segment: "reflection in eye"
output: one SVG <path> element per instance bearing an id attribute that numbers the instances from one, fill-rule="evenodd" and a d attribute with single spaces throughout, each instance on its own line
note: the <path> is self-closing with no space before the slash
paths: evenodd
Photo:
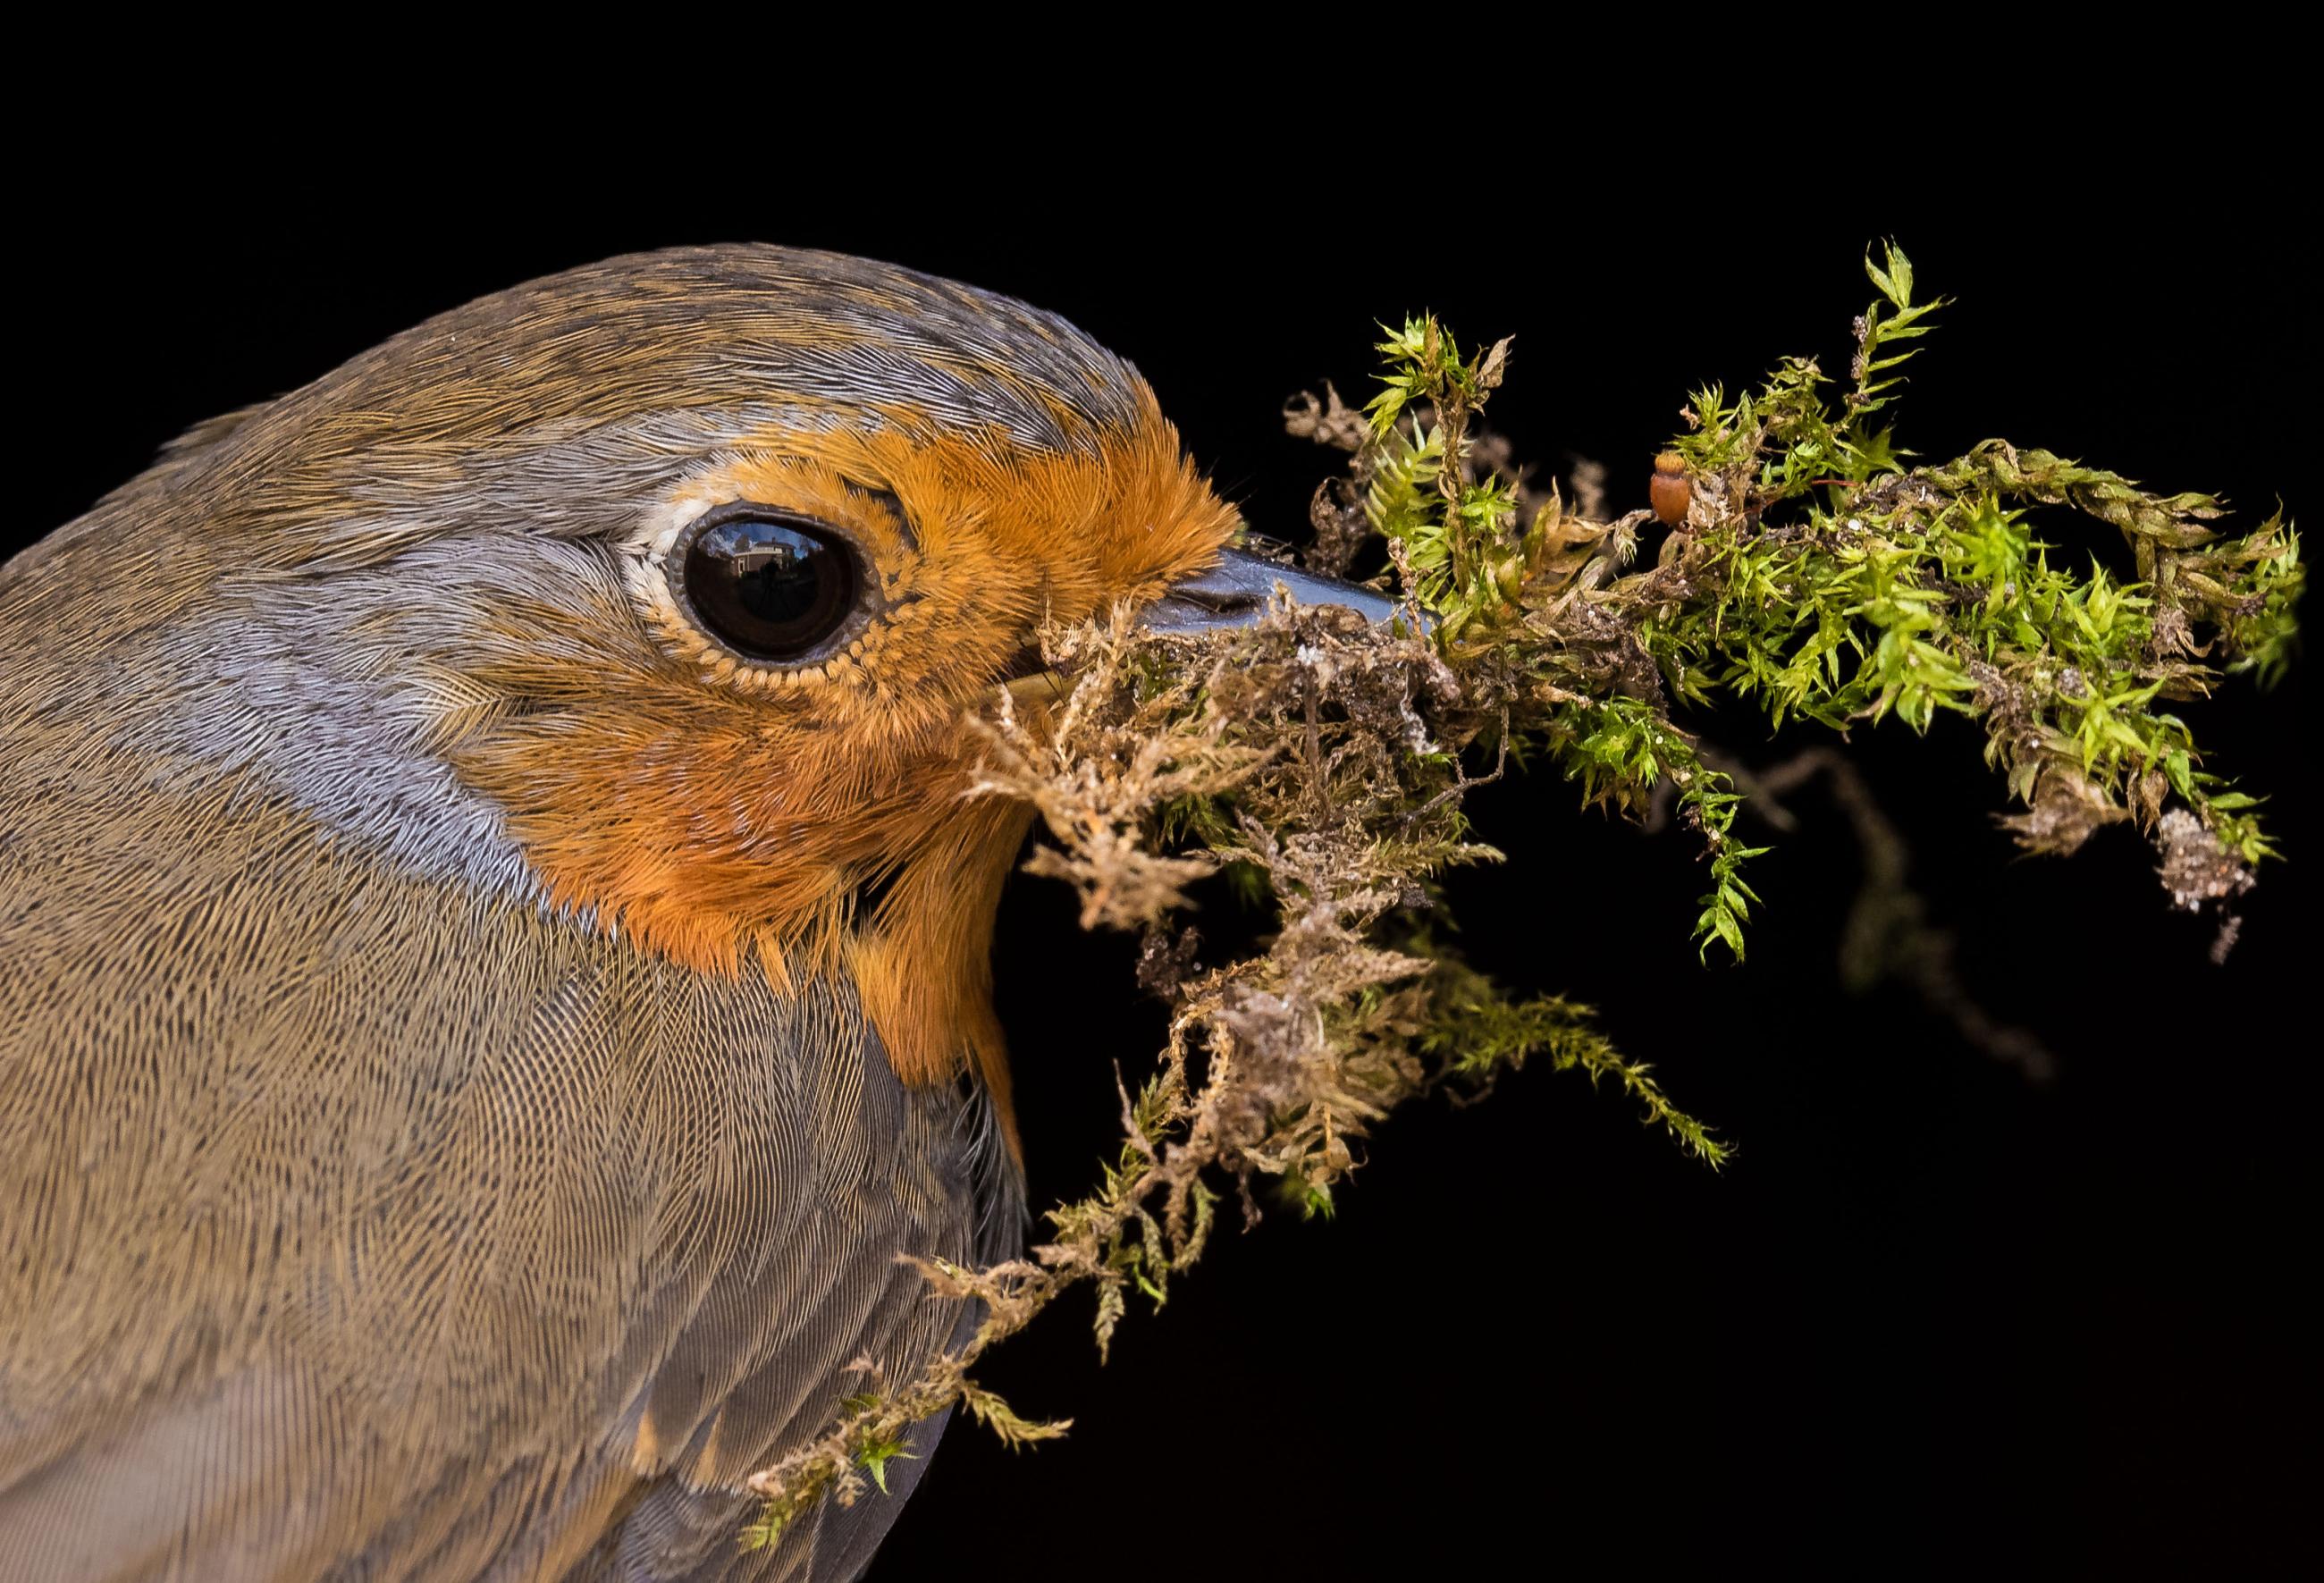
<path id="1" fill-rule="evenodd" d="M 696 614 L 715 635 L 748 657 L 779 661 L 804 658 L 839 630 L 857 607 L 862 579 L 856 554 L 843 536 L 817 525 L 770 516 L 740 515 L 714 522 L 698 531 L 684 553 L 683 590 Z"/>

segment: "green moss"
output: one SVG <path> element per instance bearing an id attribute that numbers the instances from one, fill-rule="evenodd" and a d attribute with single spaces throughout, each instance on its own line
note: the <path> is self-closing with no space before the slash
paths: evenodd
<path id="1" fill-rule="evenodd" d="M 1411 322 L 1382 346 L 1390 364 L 1374 404 L 1370 519 L 1390 541 L 1454 665 L 1491 677 L 1522 703 L 1512 725 L 1544 744 L 1591 802 L 1636 811 L 1665 781 L 1704 840 L 1713 880 L 1696 932 L 1739 954 L 1751 891 L 1740 878 L 1732 788 L 1702 767 L 1674 711 L 1730 696 L 1762 706 L 1775 727 L 1801 719 L 1839 731 L 1894 718 L 1923 732 L 1941 711 L 1977 719 L 1987 732 L 1987 756 L 2024 810 L 2009 821 L 2029 849 L 2069 852 L 2099 825 L 2127 819 L 2151 833 L 2175 795 L 2238 863 L 2274 856 L 2251 797 L 2209 770 L 2176 704 L 2204 696 L 2228 673 L 2273 678 L 2287 665 L 2304 575 L 2296 536 L 2278 515 L 2239 537 L 2221 532 L 2222 503 L 2203 493 L 2152 494 L 2118 474 L 1994 439 L 1939 465 L 1912 465 L 1886 419 L 1941 301 L 1917 300 L 1911 262 L 1892 244 L 1865 267 L 1879 295 L 1857 319 L 1858 349 L 1844 389 L 1803 358 L 1785 359 L 1759 388 L 1729 400 L 1717 386 L 1696 391 L 1673 442 L 1694 485 L 1692 510 L 1648 570 L 1619 575 L 1646 514 L 1599 530 L 1609 551 L 1578 569 L 1547 554 L 1563 542 L 1555 499 L 1521 527 L 1508 481 L 1474 465 L 1468 437 L 1506 360 L 1503 347 L 1469 361 L 1433 319 Z M 2110 527 L 2128 543 L 2135 581 L 2036 537 L 2036 511 Z M 1623 661 L 1649 658 L 1654 679 Z"/>
<path id="2" fill-rule="evenodd" d="M 1261 1193 L 1312 1217 L 1333 1214 L 1359 1137 L 1394 1107 L 1446 1084 L 1480 1089 L 1529 1062 L 1617 1087 L 1684 1150 L 1717 1168 L 1732 1148 L 1682 1109 L 1570 999 L 1514 1000 L 1450 953 L 1438 878 L 1451 866 L 1499 861 L 1472 837 L 1461 802 L 1511 758 L 1554 761 L 1588 804 L 1642 818 L 1665 797 L 1702 842 L 1710 879 L 1693 933 L 1741 958 L 1755 895 L 1735 826 L 1743 794 L 1683 723 L 1688 709 L 1733 699 L 1764 711 L 1773 727 L 1841 732 L 1893 720 L 1923 733 L 1941 712 L 1977 721 L 2029 849 L 2070 852 L 2099 825 L 2127 821 L 2153 837 L 2176 905 L 2225 906 L 2273 852 L 2252 798 L 2209 768 L 2178 709 L 2239 672 L 2267 683 L 2289 664 L 2303 576 L 2296 534 L 2277 517 L 2232 537 L 2212 497 L 2151 494 L 2123 476 L 1996 439 L 1933 465 L 1901 447 L 1893 419 L 1904 375 L 1943 303 L 1920 299 L 1907 258 L 1892 245 L 1865 267 L 1874 287 L 1845 382 L 1795 357 L 1732 400 L 1716 386 L 1695 392 L 1671 442 L 1692 488 L 1686 513 L 1637 567 L 1648 513 L 1597 521 L 1527 491 L 1483 438 L 1479 418 L 1508 370 L 1508 342 L 1469 354 L 1431 318 L 1387 331 L 1380 387 L 1360 419 L 1329 391 L 1286 409 L 1293 430 L 1348 452 L 1348 474 L 1323 490 L 1325 560 L 1342 560 L 1367 529 L 1384 539 L 1409 616 L 1386 630 L 1339 610 L 1277 608 L 1253 628 L 1187 638 L 1093 628 L 1047 635 L 1072 695 L 1048 729 L 1024 731 L 1005 709 L 990 727 L 981 792 L 1029 801 L 1054 838 L 1028 866 L 1075 886 L 1086 925 L 1145 930 L 1140 980 L 1172 1004 L 1170 1041 L 1122 1104 L 1122 1142 L 1092 1192 L 1047 1211 L 1047 1238 L 1024 1261 L 978 1272 L 929 1260 L 932 1290 L 983 1305 L 973 1339 L 905 1382 L 870 1381 L 819 1436 L 751 1481 L 767 1503 L 747 1542 L 766 1544 L 815 1502 L 881 1491 L 909 1425 L 959 1403 L 1013 1446 L 1056 1437 L 1066 1425 L 1026 1422 L 969 1376 L 980 1357 L 1068 1292 L 1090 1286 L 1101 1354 L 1136 1303 L 1157 1308 L 1202 1253 L 1228 1192 L 1255 1218 Z M 1169 923 L 1191 883 L 1223 870 L 1277 927 L 1256 953 L 1203 971 Z M 2126 569 L 2068 545 L 2093 525 L 2126 541 Z M 1947 969 L 1923 962 L 1923 989 L 1957 1003 Z"/>

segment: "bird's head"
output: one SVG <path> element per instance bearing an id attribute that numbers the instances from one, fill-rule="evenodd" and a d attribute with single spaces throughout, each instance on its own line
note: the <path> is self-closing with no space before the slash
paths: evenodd
<path id="1" fill-rule="evenodd" d="M 632 256 L 540 281 L 439 316 L 284 398 L 202 429 L 52 544 L 48 558 L 85 557 L 50 618 L 135 664 L 166 719 L 137 727 L 190 770 L 228 765 L 387 864 L 521 906 L 544 906 L 705 972 L 849 973 L 899 1073 L 934 1079 L 969 1059 L 999 1074 L 985 963 L 998 889 L 1028 815 L 963 795 L 974 754 L 964 721 L 1022 667 L 1037 625 L 1148 601 L 1218 566 L 1238 521 L 1192 467 L 1137 373 L 1056 317 L 945 281 L 837 255 L 740 246 Z"/>

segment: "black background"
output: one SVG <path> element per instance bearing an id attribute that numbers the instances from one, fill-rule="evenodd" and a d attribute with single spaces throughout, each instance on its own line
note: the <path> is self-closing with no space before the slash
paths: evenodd
<path id="1" fill-rule="evenodd" d="M 2020 860 L 1993 821 L 2004 800 L 1969 724 L 1859 732 L 1852 748 L 1917 851 L 1914 876 L 1987 1008 L 2047 1042 L 2061 1069 L 2045 1087 L 1968 1047 L 1900 990 L 1844 996 L 1833 963 L 1858 859 L 1845 825 L 1818 793 L 1751 876 L 1766 902 L 1745 966 L 1699 966 L 1687 935 L 1701 878 L 1690 844 L 1580 815 L 1574 790 L 1545 770 L 1479 795 L 1479 825 L 1513 861 L 1452 884 L 1471 956 L 1516 986 L 1571 991 L 1742 1152 L 1714 1175 L 1575 1077 L 1528 1070 L 1480 1107 L 1423 1102 L 1382 1128 L 1333 1222 L 1275 1212 L 1250 1236 L 1226 1235 L 1157 1318 L 1135 1310 L 1100 1370 L 1074 1302 L 998 1356 L 985 1375 L 1025 1412 L 1074 1416 L 1067 1441 L 1021 1458 L 955 1427 L 875 1572 L 923 1577 L 1003 1533 L 1041 1537 L 1026 1575 L 1217 1576 L 1520 1573 L 1598 1554 L 1653 1573 L 1694 1560 L 1885 1569 L 1927 1557 L 2159 1571 L 2291 1564 L 2287 1514 L 2312 1471 L 2313 1311 L 2295 1293 L 2314 1257 L 2308 911 L 2317 904 L 2306 667 L 2267 697 L 2241 683 L 2189 713 L 2216 767 L 2265 792 L 2291 864 L 2270 865 L 2228 964 L 2208 962 L 2209 925 L 2167 912 L 2148 848 L 2117 829 L 2068 861 Z M 1907 444 L 1943 456 L 1992 433 L 2233 500 L 2248 525 L 2277 500 L 2313 513 L 2314 446 L 2297 401 L 2313 349 L 2308 274 L 2276 205 L 2219 195 L 2208 163 L 2074 205 L 2016 200 L 2062 178 L 2043 168 L 1893 185 L 1910 196 L 1876 204 L 1702 196 L 1594 155 L 1541 193 L 1416 186 L 1382 243 L 1342 150 L 1248 177 L 1141 164 L 1125 181 L 1027 183 L 964 166 L 880 195 L 720 180 L 446 205 L 429 180 L 284 196 L 262 174 L 191 179 L 167 209 L 90 190 L 27 216 L 43 244 L 14 329 L 16 520 L 26 540 L 71 518 L 190 422 L 294 386 L 425 315 L 524 278 L 635 247 L 740 238 L 827 246 L 907 262 L 1055 308 L 1139 364 L 1211 473 L 1260 530 L 1296 538 L 1325 455 L 1279 432 L 1282 398 L 1325 378 L 1363 391 L 1374 320 L 1433 307 L 1465 338 L 1515 334 L 1517 357 L 1493 419 L 1551 471 L 1587 456 L 1609 465 L 1614 510 L 1643 504 L 1648 461 L 1692 383 L 1750 382 L 1791 351 L 1843 368 L 1867 242 L 1895 235 L 1932 290 L 1954 296 L 1902 410 Z M 1020 879 L 1004 902 L 998 965 L 1038 1204 L 1083 1189 L 1116 1126 L 1111 1063 L 1153 1049 L 1162 1014 L 1131 988 L 1130 942 L 1078 934 L 1063 888 Z M 1753 762 L 1788 750 L 1741 715 L 1698 722 Z M 2052 540 L 2124 564 L 2103 534 L 2053 518 Z"/>

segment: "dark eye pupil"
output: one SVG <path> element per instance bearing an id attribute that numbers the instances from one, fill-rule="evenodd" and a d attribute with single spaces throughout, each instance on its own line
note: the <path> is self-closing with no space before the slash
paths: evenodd
<path id="1" fill-rule="evenodd" d="M 855 607 L 860 584 L 855 557 L 845 542 L 828 530 L 770 519 L 744 518 L 715 523 L 697 534 L 686 554 L 683 575 L 687 595 L 704 622 L 733 648 L 754 657 L 783 660 L 803 657 L 839 629 Z"/>

